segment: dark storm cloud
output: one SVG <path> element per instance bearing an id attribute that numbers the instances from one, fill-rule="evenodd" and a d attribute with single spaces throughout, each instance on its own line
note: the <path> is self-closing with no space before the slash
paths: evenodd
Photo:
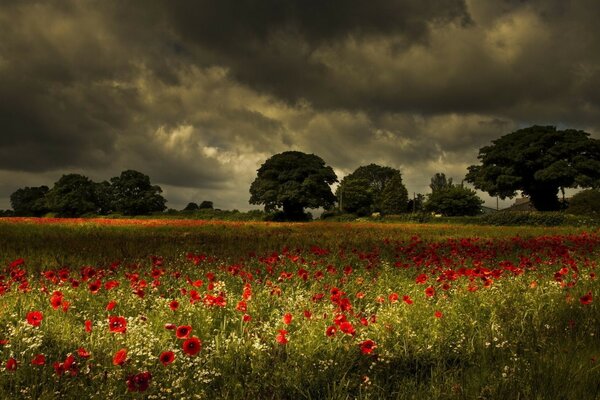
<path id="1" fill-rule="evenodd" d="M 600 36 L 596 18 L 600 13 L 600 3 L 594 0 L 505 0 L 497 1 L 349 0 L 344 2 L 256 0 L 204 1 L 84 2 L 74 1 L 3 1 L 0 6 L 0 206 L 6 209 L 8 195 L 22 185 L 50 185 L 63 173 L 81 172 L 101 181 L 132 167 L 151 176 L 153 182 L 163 185 L 171 207 L 183 207 L 187 201 L 216 200 L 221 208 L 247 208 L 248 189 L 259 165 L 274 153 L 292 149 L 318 154 L 342 176 L 361 165 L 373 162 L 400 168 L 410 191 L 426 192 L 430 176 L 441 171 L 461 181 L 468 165 L 475 163 L 478 149 L 499 136 L 534 123 L 584 129 L 600 137 Z"/>

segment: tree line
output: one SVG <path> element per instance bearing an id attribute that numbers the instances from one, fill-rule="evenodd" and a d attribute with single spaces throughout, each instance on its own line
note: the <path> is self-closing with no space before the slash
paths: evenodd
<path id="1" fill-rule="evenodd" d="M 126 170 L 116 177 L 112 177 L 109 181 L 95 182 L 81 174 L 65 174 L 50 188 L 46 186 L 20 188 L 10 195 L 10 201 L 15 215 L 22 216 L 33 216 L 37 217 L 52 213 L 59 217 L 77 217 L 88 214 L 95 214 L 104 215 L 115 212 L 130 216 L 148 214 L 166 209 L 166 199 L 161 195 L 162 189 L 157 185 L 152 185 L 148 176 L 135 170 Z"/>
<path id="2" fill-rule="evenodd" d="M 259 168 L 257 177 L 250 187 L 250 204 L 263 204 L 267 212 L 281 209 L 282 218 L 296 220 L 307 218 L 304 209 L 321 207 L 331 211 L 336 204 L 339 211 L 362 215 L 373 213 L 394 214 L 421 209 L 449 216 L 477 214 L 483 202 L 471 188 L 455 184 L 442 173 L 438 173 L 432 177 L 430 187 L 432 191 L 425 200 L 423 195 L 409 199 L 399 170 L 389 167 L 372 164 L 360 167 L 341 181 L 334 196 L 329 185 L 339 181 L 333 170 L 319 156 L 293 151 L 273 155 Z M 600 186 L 600 140 L 590 138 L 590 133 L 574 129 L 558 130 L 554 127 L 534 125 L 505 135 L 479 150 L 480 164 L 469 166 L 465 179 L 476 188 L 503 199 L 515 197 L 518 191 L 528 197 L 535 208 L 540 211 L 556 211 L 565 205 L 558 198 L 559 191 L 564 195 L 565 188 L 592 188 L 595 193 Z"/>

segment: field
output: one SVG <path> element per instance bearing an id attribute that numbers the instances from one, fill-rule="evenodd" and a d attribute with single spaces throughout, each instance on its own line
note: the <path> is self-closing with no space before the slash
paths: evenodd
<path id="1" fill-rule="evenodd" d="M 49 399 L 57 398 L 240 399 L 600 399 L 600 320 L 598 268 L 600 257 L 600 236 L 597 231 L 578 228 L 487 227 L 483 226 L 353 223 L 320 223 L 293 224 L 150 220 L 44 220 L 7 218 L 0 221 L 0 398 Z"/>

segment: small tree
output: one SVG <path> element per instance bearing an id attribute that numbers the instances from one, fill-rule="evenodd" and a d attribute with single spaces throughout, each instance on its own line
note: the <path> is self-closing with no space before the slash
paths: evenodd
<path id="1" fill-rule="evenodd" d="M 11 205 L 16 216 L 31 216 L 38 217 L 46 214 L 49 210 L 45 197 L 49 190 L 48 186 L 42 186 L 38 187 L 30 187 L 20 188 L 10 195 L 10 199 Z"/>
<path id="2" fill-rule="evenodd" d="M 455 185 L 445 189 L 437 190 L 431 193 L 425 205 L 425 210 L 448 216 L 472 216 L 480 213 L 483 202 L 476 194 L 476 192 L 461 185 Z"/>
<path id="3" fill-rule="evenodd" d="M 213 202 L 211 201 L 207 201 L 205 200 L 204 202 L 203 200 L 199 206 L 199 209 L 213 209 Z"/>
<path id="4" fill-rule="evenodd" d="M 432 191 L 433 192 L 449 188 L 453 186 L 453 182 L 452 178 L 447 179 L 444 173 L 436 173 L 431 179 L 430 187 Z"/>
<path id="5" fill-rule="evenodd" d="M 331 207 L 335 201 L 335 197 L 331 191 L 330 185 L 338 180 L 332 168 L 326 165 L 321 158 L 313 154 L 308 154 L 296 151 L 289 151 L 271 156 L 258 170 L 257 177 L 250 186 L 250 204 L 263 204 L 267 213 L 282 207 L 284 219 L 297 220 L 307 219 L 304 208 Z"/>
<path id="6" fill-rule="evenodd" d="M 383 190 L 381 196 L 381 212 L 385 214 L 399 214 L 407 211 L 408 201 L 408 192 L 403 183 L 400 173 L 396 173 L 389 182 L 388 181 Z"/>
<path id="7" fill-rule="evenodd" d="M 189 202 L 183 210 L 184 211 L 195 211 L 199 209 L 199 208 L 198 204 L 194 202 Z"/>
<path id="8" fill-rule="evenodd" d="M 343 211 L 361 216 L 370 215 L 372 211 L 373 199 L 373 191 L 370 186 L 368 180 L 363 178 L 358 178 L 343 180 L 343 185 L 338 186 L 336 193 L 338 201 Z"/>
<path id="9" fill-rule="evenodd" d="M 148 176 L 140 172 L 133 170 L 127 170 L 122 172 L 120 176 L 111 178 L 111 197 L 114 210 L 125 215 L 141 215 L 148 214 L 152 212 L 163 211 L 166 209 L 166 199 L 159 193 L 162 193 L 160 186 L 152 185 Z"/>

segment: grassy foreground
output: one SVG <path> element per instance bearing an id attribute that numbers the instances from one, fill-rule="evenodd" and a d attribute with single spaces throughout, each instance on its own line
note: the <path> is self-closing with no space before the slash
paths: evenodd
<path id="1" fill-rule="evenodd" d="M 600 311 L 596 297 L 599 292 L 597 265 L 600 258 L 600 237 L 597 232 L 571 228 L 517 228 L 450 225 L 312 223 L 292 224 L 149 220 L 125 221 L 3 219 L 0 228 L 0 398 L 49 399 L 53 398 L 248 399 L 394 398 L 403 399 L 600 399 Z"/>

